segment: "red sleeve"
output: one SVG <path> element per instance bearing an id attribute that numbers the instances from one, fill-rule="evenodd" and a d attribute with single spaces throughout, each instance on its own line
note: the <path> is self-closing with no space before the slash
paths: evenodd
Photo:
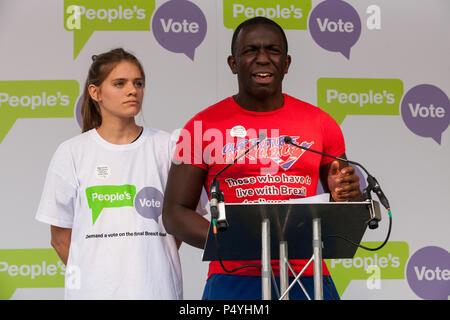
<path id="1" fill-rule="evenodd" d="M 180 132 L 175 151 L 173 158 L 176 161 L 182 162 L 186 164 L 191 164 L 206 170 L 207 166 L 203 158 L 203 131 L 202 121 L 196 116 L 190 120 Z"/>
<path id="2" fill-rule="evenodd" d="M 335 120 L 327 113 L 322 111 L 321 114 L 321 124 L 323 139 L 323 152 L 338 157 L 345 153 L 345 143 L 343 135 L 341 130 L 339 126 Z M 321 165 L 324 165 L 334 160 L 332 158 L 323 156 L 321 161 Z"/>

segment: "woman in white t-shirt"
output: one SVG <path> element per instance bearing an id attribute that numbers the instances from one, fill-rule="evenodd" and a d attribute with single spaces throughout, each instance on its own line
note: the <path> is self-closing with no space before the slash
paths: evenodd
<path id="1" fill-rule="evenodd" d="M 141 111 L 144 94 L 145 75 L 142 67 L 136 57 L 122 49 L 115 49 L 93 57 L 84 89 L 82 107 L 83 133 L 61 144 L 53 156 L 48 171 L 36 219 L 51 225 L 51 243 L 66 266 L 65 299 L 182 299 L 182 287 L 181 270 L 176 239 L 165 231 L 161 218 L 164 191 L 170 166 L 173 147 L 169 134 L 158 130 L 137 126 L 135 116 Z"/>

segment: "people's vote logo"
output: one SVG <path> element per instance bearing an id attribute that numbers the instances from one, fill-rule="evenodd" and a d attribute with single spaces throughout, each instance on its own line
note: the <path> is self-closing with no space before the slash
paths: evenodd
<path id="1" fill-rule="evenodd" d="M 348 60 L 350 57 L 350 52 L 351 48 L 359 39 L 361 32 L 361 20 L 356 10 L 349 4 L 341 0 L 326 0 L 315 7 L 310 14 L 309 19 L 309 30 L 312 37 L 317 44 L 324 49 L 329 51 L 342 53 Z"/>
<path id="2" fill-rule="evenodd" d="M 134 202 L 134 206 L 136 210 L 142 217 L 154 220 L 157 224 L 158 220 L 162 213 L 163 200 L 163 196 L 162 192 L 157 189 L 153 187 L 145 187 L 139 191 L 136 195 Z"/>
<path id="3" fill-rule="evenodd" d="M 76 98 L 79 94 L 79 83 L 75 80 L 21 80 L 17 81 L 0 81 L 0 144 L 18 119 L 61 118 L 72 118 Z"/>
<path id="4" fill-rule="evenodd" d="M 441 144 L 441 138 L 443 131 L 445 131 L 449 125 L 450 121 L 449 112 L 450 114 L 450 101 L 447 95 L 442 90 L 435 86 L 427 84 L 422 84 L 414 87 L 407 92 L 402 99 L 400 110 L 402 118 L 406 126 L 414 133 L 419 136 L 426 137 L 430 137 L 439 144 Z"/>
<path id="5" fill-rule="evenodd" d="M 406 276 L 410 287 L 417 295 L 423 299 L 430 300 L 446 300 L 450 298 L 450 253 L 446 250 L 442 248 L 434 246 L 428 246 L 419 250 L 412 255 L 408 262 L 406 270 Z"/>
<path id="6" fill-rule="evenodd" d="M 157 9 L 152 18 L 152 30 L 158 43 L 167 50 L 176 53 L 183 53 L 188 56 L 191 60 L 194 60 L 195 50 L 201 44 L 205 37 L 207 29 L 207 22 L 205 16 L 198 6 L 191 2 L 186 0 L 172 0 L 163 4 Z"/>
<path id="7" fill-rule="evenodd" d="M 104 185 L 100 186 L 95 186 L 86 188 L 86 195 L 89 207 L 92 211 L 92 223 L 94 226 L 104 208 L 110 208 L 133 207 L 137 211 L 139 215 L 147 219 L 151 219 L 158 223 L 158 220 L 162 213 L 163 199 L 163 193 L 154 187 L 145 187 L 136 193 L 136 187 L 133 185 L 122 185 L 118 186 L 114 185 Z"/>
<path id="8" fill-rule="evenodd" d="M 155 7 L 155 0 L 148 0 L 144 1 L 136 0 L 117 1 L 103 0 L 89 1 L 91 0 L 64 0 L 64 11 L 62 12 L 64 16 L 64 29 L 73 33 L 73 59 L 77 57 L 94 32 L 101 31 L 147 31 L 150 27 L 150 19 Z"/>
<path id="9" fill-rule="evenodd" d="M 89 208 L 92 210 L 92 225 L 94 225 L 98 219 L 103 209 L 107 208 L 111 208 L 132 207 L 133 203 L 136 193 L 136 187 L 133 185 L 127 185 L 108 185 L 94 186 L 86 188 L 86 196 Z"/>

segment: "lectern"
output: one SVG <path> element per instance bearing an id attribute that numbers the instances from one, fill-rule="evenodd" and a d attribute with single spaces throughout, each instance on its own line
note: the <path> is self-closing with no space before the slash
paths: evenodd
<path id="1" fill-rule="evenodd" d="M 290 267 L 287 259 L 309 259 L 307 266 L 314 261 L 314 299 L 321 300 L 323 295 L 322 259 L 332 259 L 353 258 L 358 247 L 350 242 L 359 244 L 371 220 L 381 220 L 380 210 L 378 202 L 372 200 L 360 202 L 304 203 L 250 204 L 226 204 L 226 217 L 229 225 L 227 230 L 217 235 L 220 246 L 220 257 L 223 261 L 244 260 L 262 260 L 262 299 L 271 299 L 271 259 L 280 260 L 280 270 L 281 298 L 286 299 L 289 291 L 302 274 L 304 269 L 297 275 L 291 270 L 295 276 L 295 280 L 289 285 L 287 267 Z M 203 256 L 203 261 L 217 261 L 219 257 L 211 225 L 209 232 Z M 301 286 L 307 297 L 308 293 Z"/>

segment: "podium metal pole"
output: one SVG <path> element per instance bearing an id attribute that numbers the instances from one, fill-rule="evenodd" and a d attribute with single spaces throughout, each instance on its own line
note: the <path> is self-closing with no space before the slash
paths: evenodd
<path id="1" fill-rule="evenodd" d="M 322 248 L 321 225 L 321 218 L 314 218 L 312 221 L 312 225 L 313 237 L 312 242 L 313 246 L 314 268 L 314 300 L 323 300 L 323 290 L 322 255 Z"/>
<path id="2" fill-rule="evenodd" d="M 283 296 L 282 300 L 289 300 L 289 292 L 286 292 L 288 288 L 289 284 L 288 265 L 287 259 L 288 253 L 288 242 L 286 241 L 280 241 L 280 258 L 279 262 L 280 266 L 280 294 L 286 293 L 287 294 Z"/>
<path id="3" fill-rule="evenodd" d="M 270 244 L 270 222 L 267 218 L 262 221 L 262 257 L 261 261 L 262 265 L 262 277 L 261 275 L 262 283 L 262 300 L 271 300 L 271 267 Z"/>

